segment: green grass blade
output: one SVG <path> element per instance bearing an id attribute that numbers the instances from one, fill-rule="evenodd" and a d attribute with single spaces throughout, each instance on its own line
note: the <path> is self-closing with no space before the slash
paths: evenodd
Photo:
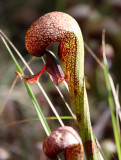
<path id="1" fill-rule="evenodd" d="M 9 123 L 6 125 L 7 127 L 20 124 L 23 123 L 37 121 L 39 121 L 39 118 L 30 118 L 32 119 L 27 119 L 16 121 L 12 121 L 14 122 Z M 73 120 L 73 117 L 69 116 L 60 116 L 61 119 L 66 120 Z M 54 117 L 45 117 L 47 121 L 48 120 L 57 120 L 57 117 L 53 116 Z"/>
<path id="2" fill-rule="evenodd" d="M 76 119 L 71 116 L 60 116 L 61 119 L 66 120 L 70 120 L 73 119 L 71 120 Z M 56 117 L 46 117 L 46 120 L 56 120 L 58 118 Z"/>
<path id="3" fill-rule="evenodd" d="M 46 93 L 42 86 L 38 81 L 37 84 L 39 88 L 43 94 L 49 105 L 52 110 L 57 118 L 61 126 L 64 126 L 64 124 L 56 110 L 54 106 Z M 0 33 L 3 38 L 4 36 L 4 38 L 10 45 L 14 50 L 19 57 L 27 68 L 31 74 L 35 74 L 33 72 L 25 60 L 17 49 L 13 44 L 8 38 L 2 31 L 1 29 L 0 32 Z"/>
<path id="4" fill-rule="evenodd" d="M 113 128 L 114 136 L 116 144 L 118 156 L 119 160 L 121 160 L 121 153 L 120 138 L 118 132 L 118 130 L 116 122 L 116 118 L 115 114 L 114 105 L 113 97 L 111 89 L 109 77 L 109 73 L 108 68 L 107 61 L 105 53 L 105 47 L 104 36 L 103 38 L 102 44 L 103 48 L 103 57 L 104 67 L 104 71 L 106 86 L 108 93 L 108 98 L 111 114 L 111 116 Z"/>
<path id="5" fill-rule="evenodd" d="M 28 94 L 29 95 L 32 102 L 35 108 L 35 109 L 37 112 L 39 119 L 40 120 L 45 131 L 48 136 L 51 132 L 49 127 L 44 116 L 38 103 L 29 85 L 30 84 L 28 84 L 25 82 L 23 82 L 27 90 Z M 22 75 L 23 73 L 23 72 L 17 61 L 14 56 L 7 43 L 3 37 L 1 35 L 1 38 L 5 46 L 14 62 L 18 70 Z"/>

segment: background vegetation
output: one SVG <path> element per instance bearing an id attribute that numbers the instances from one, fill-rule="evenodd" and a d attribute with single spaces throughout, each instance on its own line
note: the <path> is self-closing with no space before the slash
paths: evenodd
<path id="1" fill-rule="evenodd" d="M 33 0 L 17 0 L 2 0 L 0 3 L 0 27 L 18 49 L 28 62 L 32 57 L 27 52 L 24 46 L 24 38 L 27 30 L 32 23 L 38 18 L 44 14 L 51 11 L 62 11 L 67 13 L 74 17 L 78 22 L 81 28 L 85 42 L 89 45 L 96 55 L 102 61 L 101 41 L 102 37 L 102 29 L 106 28 L 106 51 L 109 70 L 117 87 L 121 85 L 121 80 L 120 68 L 121 60 L 121 0 L 90 0 L 92 1 L 80 0 Z M 45 132 L 39 121 L 37 119 L 37 115 L 35 110 L 24 87 L 22 82 L 18 80 L 5 106 L 4 103 L 9 92 L 11 85 L 16 77 L 15 73 L 16 67 L 13 62 L 1 40 L 0 42 L 0 107 L 4 106 L 4 110 L 0 116 L 0 160 L 2 160 L 1 155 L 8 155 L 9 159 L 25 160 L 30 159 L 28 160 L 38 159 L 36 160 L 44 159 L 41 147 L 43 140 L 46 136 Z M 113 132 L 108 103 L 107 92 L 105 85 L 104 72 L 90 54 L 89 54 L 85 48 L 85 69 L 86 83 L 89 100 L 92 124 L 93 124 L 94 131 L 104 151 L 107 160 L 117 159 L 116 148 L 114 140 Z M 55 88 L 48 75 L 45 74 L 40 78 L 40 82 L 50 98 L 59 114 L 59 115 L 64 116 L 70 115 L 64 103 Z M 35 84 L 30 85 L 36 96 L 42 110 L 46 117 L 54 116 L 50 108 L 43 95 Z M 43 63 L 40 58 L 36 58 L 30 66 L 36 74 L 43 67 Z M 60 125 L 57 120 L 48 120 L 51 131 Z M 60 88 L 71 107 L 70 97 L 62 83 Z M 64 120 L 64 124 L 76 127 L 74 120 Z M 57 46 L 52 44 L 51 49 L 52 51 L 57 52 Z M 15 53 L 15 56 L 22 68 L 24 66 Z M 25 123 L 16 123 L 21 121 Z M 25 73 L 29 73 L 26 70 Z M 119 88 L 119 94 L 120 92 L 120 86 Z M 120 93 L 119 98 L 120 100 Z"/>

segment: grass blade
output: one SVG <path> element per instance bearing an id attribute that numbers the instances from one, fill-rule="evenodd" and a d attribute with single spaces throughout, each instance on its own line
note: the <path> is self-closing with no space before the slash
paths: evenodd
<path id="1" fill-rule="evenodd" d="M 104 67 L 104 71 L 106 86 L 108 93 L 108 99 L 110 108 L 112 121 L 114 136 L 116 144 L 118 156 L 119 158 L 119 160 L 121 160 L 121 153 L 120 138 L 118 132 L 118 130 L 116 122 L 115 110 L 113 109 L 115 108 L 114 105 L 113 97 L 110 84 L 109 75 L 108 67 L 107 62 L 105 51 L 105 31 L 103 31 L 102 43 L 103 51 L 103 57 Z"/>
<path id="2" fill-rule="evenodd" d="M 37 112 L 39 119 L 40 120 L 43 127 L 47 135 L 49 135 L 51 132 L 49 127 L 44 116 L 38 103 L 29 85 L 25 82 L 23 82 L 27 90 L 29 96 Z M 3 42 L 5 45 L 5 46 L 14 62 L 18 70 L 22 75 L 23 73 L 23 72 L 17 61 L 14 56 L 8 45 L 3 37 L 1 35 L 1 38 Z"/>
<path id="3" fill-rule="evenodd" d="M 27 119 L 16 121 L 12 121 L 14 122 L 9 123 L 6 125 L 7 127 L 20 124 L 23 123 L 36 121 L 40 121 L 39 120 L 38 118 L 30 118 L 32 119 Z M 68 120 L 73 120 L 73 117 L 71 116 L 60 116 L 61 119 Z M 48 120 L 57 120 L 57 117 L 45 117 L 47 121 Z"/>
<path id="4" fill-rule="evenodd" d="M 111 88 L 112 90 L 113 95 L 116 107 L 116 108 L 118 111 L 118 116 L 121 123 L 121 108 L 118 97 L 116 91 L 114 84 L 114 83 L 110 74 L 108 74 Z M 95 54 L 91 48 L 85 43 L 87 42 L 83 43 L 85 44 L 85 47 L 86 49 L 95 60 L 104 71 L 104 66 L 97 56 Z"/>
<path id="5" fill-rule="evenodd" d="M 64 124 L 56 110 L 51 101 L 47 95 L 43 88 L 39 82 L 37 82 L 37 86 L 38 85 L 40 89 L 47 101 L 52 110 L 57 118 L 61 126 L 64 126 Z M 13 44 L 8 38 L 2 31 L 3 30 L 0 30 L 1 36 L 5 38 L 11 46 L 15 51 L 22 61 L 27 68 L 30 72 L 32 74 L 34 74 L 29 66 L 25 60 L 17 49 Z"/>

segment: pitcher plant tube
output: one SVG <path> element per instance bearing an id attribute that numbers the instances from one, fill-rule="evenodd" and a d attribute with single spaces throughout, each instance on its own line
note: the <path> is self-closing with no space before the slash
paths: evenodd
<path id="1" fill-rule="evenodd" d="M 75 113 L 77 118 L 79 130 L 83 145 L 87 160 L 101 160 L 102 158 L 99 149 L 97 145 L 95 136 L 92 129 L 90 118 L 89 106 L 87 96 L 85 85 L 84 74 L 84 44 L 82 34 L 79 26 L 75 19 L 69 15 L 65 13 L 59 12 L 52 12 L 44 15 L 37 20 L 31 25 L 26 34 L 25 41 L 25 46 L 27 50 L 31 55 L 35 56 L 40 57 L 46 54 L 47 59 L 46 64 L 41 72 L 35 75 L 29 76 L 25 76 L 21 75 L 17 72 L 20 76 L 23 79 L 27 82 L 33 82 L 37 81 L 40 75 L 46 71 L 49 73 L 54 83 L 57 85 L 64 79 L 68 84 L 70 94 Z M 59 42 L 59 57 L 61 61 L 62 65 L 63 71 L 62 71 L 60 66 L 53 55 L 48 51 L 46 49 L 55 42 Z"/>

